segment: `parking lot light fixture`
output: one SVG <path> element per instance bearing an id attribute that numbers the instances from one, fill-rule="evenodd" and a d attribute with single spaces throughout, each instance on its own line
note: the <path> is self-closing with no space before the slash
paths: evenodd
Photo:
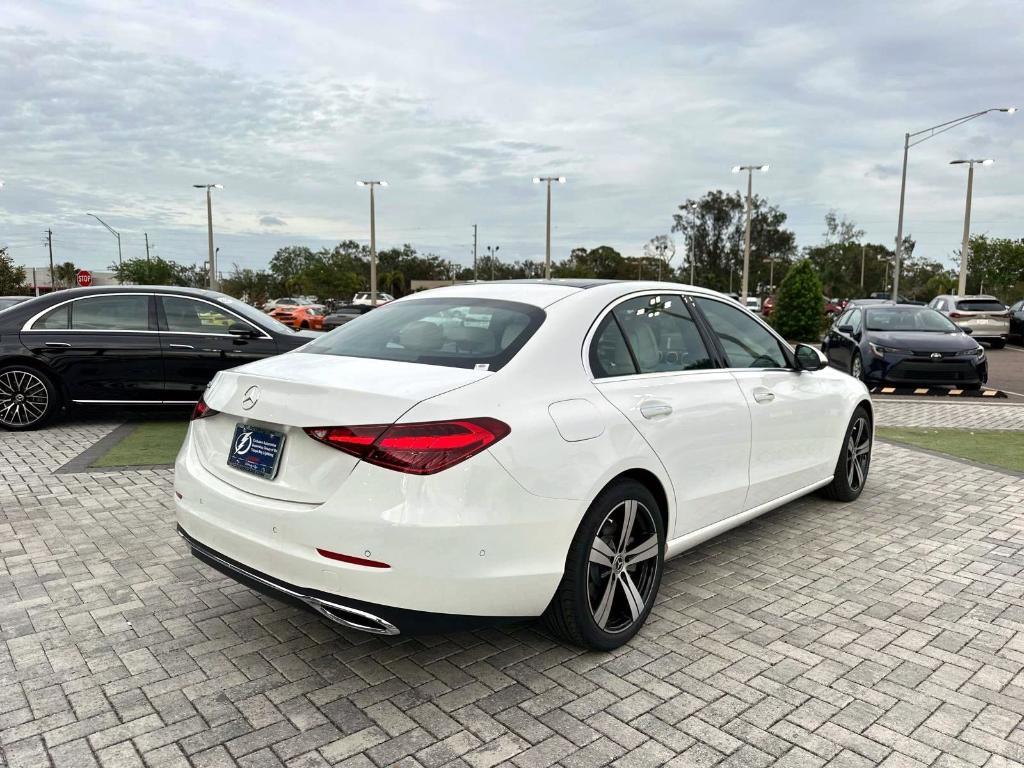
<path id="1" fill-rule="evenodd" d="M 545 279 L 550 281 L 551 277 L 551 187 L 552 181 L 563 185 L 566 181 L 566 177 L 562 176 L 550 177 L 533 177 L 533 184 L 545 182 L 547 186 L 546 232 L 545 267 Z"/>
<path id="2" fill-rule="evenodd" d="M 85 214 L 94 218 L 112 234 L 116 237 L 118 246 L 118 262 L 119 268 L 122 264 L 121 235 L 98 216 L 92 213 Z M 2 187 L 2 182 L 0 182 L 0 187 Z"/>
<path id="3" fill-rule="evenodd" d="M 746 217 L 743 266 L 741 290 L 741 301 L 745 306 L 748 295 L 750 250 L 752 203 L 752 171 L 767 172 L 769 164 L 760 165 L 740 165 L 731 167 L 732 172 L 737 174 L 745 170 L 748 174 L 748 181 L 746 201 Z"/>
<path id="4" fill-rule="evenodd" d="M 906 183 L 909 149 L 914 146 L 943 133 L 992 112 L 1012 114 L 1018 110 L 1014 105 L 1000 108 L 991 108 L 970 114 L 912 133 L 905 133 L 897 233 L 895 245 L 894 272 L 892 287 L 892 299 L 896 302 L 898 293 L 903 241 L 903 229 Z"/>
<path id="5" fill-rule="evenodd" d="M 223 189 L 223 185 L 216 183 L 214 184 L 194 184 L 193 187 L 206 190 L 206 197 L 208 220 L 208 247 L 209 269 L 209 289 L 215 291 L 219 289 L 219 283 L 217 274 L 216 257 L 213 242 L 212 212 L 211 189 Z"/>
<path id="6" fill-rule="evenodd" d="M 375 196 L 374 191 L 376 186 L 387 187 L 388 183 L 384 180 L 357 180 L 356 185 L 362 187 L 369 187 L 370 193 L 370 269 L 370 298 L 372 307 L 376 307 L 378 302 L 377 267 L 375 240 Z"/>
<path id="7" fill-rule="evenodd" d="M 960 159 L 949 162 L 953 165 L 968 164 L 968 175 L 966 199 L 963 234 L 958 285 L 958 295 L 962 296 L 966 294 L 966 282 L 968 269 L 970 242 L 970 222 L 971 212 L 974 165 L 990 165 L 995 161 L 990 158 L 985 159 Z"/>

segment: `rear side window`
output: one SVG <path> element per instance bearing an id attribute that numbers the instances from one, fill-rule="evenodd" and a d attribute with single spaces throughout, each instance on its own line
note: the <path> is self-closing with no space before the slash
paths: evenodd
<path id="1" fill-rule="evenodd" d="M 1006 312 L 1005 306 L 996 300 L 988 299 L 964 299 L 956 301 L 956 308 L 961 311 L 984 312 Z"/>
<path id="2" fill-rule="evenodd" d="M 729 368 L 788 368 L 787 358 L 780 343 L 771 332 L 740 309 L 717 300 L 695 297 L 694 301 L 705 315 L 712 329 L 718 338 L 726 355 Z"/>
<path id="3" fill-rule="evenodd" d="M 606 378 L 627 375 L 633 375 L 637 373 L 636 367 L 619 325 L 610 312 L 602 320 L 593 338 L 589 354 L 591 370 L 596 378 Z"/>
<path id="4" fill-rule="evenodd" d="M 611 313 L 625 337 L 628 348 L 640 373 L 676 372 L 708 368 L 714 365 L 695 323 L 681 297 L 677 295 L 647 295 L 627 300 L 616 306 Z"/>
<path id="5" fill-rule="evenodd" d="M 141 294 L 117 295 L 92 297 L 78 300 L 72 303 L 71 326 L 73 330 L 122 331 L 149 330 L 149 296 Z"/>
<path id="6" fill-rule="evenodd" d="M 517 302 L 453 298 L 417 299 L 387 304 L 359 317 L 302 348 L 303 353 L 324 354 L 496 371 L 508 363 L 525 344 L 545 319 L 545 313 L 538 307 Z"/>
<path id="7" fill-rule="evenodd" d="M 32 330 L 65 330 L 69 328 L 70 308 L 70 304 L 66 304 L 50 311 L 38 319 L 32 326 Z"/>

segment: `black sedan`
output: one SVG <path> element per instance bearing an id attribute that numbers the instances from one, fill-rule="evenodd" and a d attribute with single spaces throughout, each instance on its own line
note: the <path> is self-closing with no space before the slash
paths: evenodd
<path id="1" fill-rule="evenodd" d="M 217 371 L 295 349 L 318 335 L 305 331 L 295 331 L 242 302 L 225 295 L 203 290 L 168 287 L 125 286 L 72 289 L 34 298 L 0 312 L 0 429 L 23 430 L 41 427 L 63 407 L 81 402 L 116 406 L 195 403 Z"/>
<path id="2" fill-rule="evenodd" d="M 342 305 L 337 308 L 329 314 L 325 315 L 322 328 L 324 332 L 330 331 L 355 319 L 374 308 L 370 306 Z"/>
<path id="3" fill-rule="evenodd" d="M 826 335 L 821 349 L 832 366 L 846 371 L 870 385 L 892 384 L 898 386 L 951 385 L 968 389 L 978 389 L 988 380 L 987 362 L 984 350 L 969 334 L 940 313 L 926 306 L 886 304 L 848 307 L 837 319 Z"/>

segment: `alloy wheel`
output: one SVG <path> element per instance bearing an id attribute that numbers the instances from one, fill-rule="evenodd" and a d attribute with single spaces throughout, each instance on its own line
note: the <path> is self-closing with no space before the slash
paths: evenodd
<path id="1" fill-rule="evenodd" d="M 30 371 L 22 369 L 14 369 L 0 373 L 0 424 L 10 427 L 24 427 L 29 426 L 43 419 L 47 411 L 50 398 L 46 385 L 40 377 Z"/>
<path id="2" fill-rule="evenodd" d="M 594 621 L 601 630 L 613 634 L 626 631 L 640 619 L 652 598 L 657 579 L 659 538 L 652 512 L 646 505 L 634 499 L 626 499 L 610 511 L 598 529 L 590 549 L 588 576 L 588 590 L 589 604 Z"/>
<path id="3" fill-rule="evenodd" d="M 871 445 L 871 432 L 866 418 L 860 417 L 854 423 L 847 443 L 846 454 L 846 469 L 847 479 L 850 489 L 855 492 L 862 488 L 866 478 L 870 459 Z"/>

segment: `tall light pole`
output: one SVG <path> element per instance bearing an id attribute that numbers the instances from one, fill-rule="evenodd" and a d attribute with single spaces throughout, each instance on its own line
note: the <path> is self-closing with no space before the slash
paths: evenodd
<path id="1" fill-rule="evenodd" d="M 952 161 L 950 165 L 967 164 L 969 168 L 968 175 L 965 212 L 958 287 L 958 295 L 965 295 L 968 269 L 970 241 L 970 224 L 974 167 L 975 164 L 990 165 L 995 161 L 991 159 L 961 159 Z"/>
<path id="2" fill-rule="evenodd" d="M 488 245 L 486 248 L 490 263 L 490 278 L 493 282 L 495 278 L 495 263 L 498 250 L 500 250 L 500 246 L 493 246 Z"/>
<path id="3" fill-rule="evenodd" d="M 99 217 L 96 215 L 88 212 L 86 215 L 93 217 L 112 234 L 116 237 L 118 246 L 118 263 L 121 267 L 122 261 L 121 237 L 119 232 L 115 230 Z"/>
<path id="4" fill-rule="evenodd" d="M 558 177 L 533 177 L 533 183 L 537 184 L 543 182 L 547 185 L 546 233 L 545 268 L 545 279 L 550 280 L 551 276 L 551 186 L 552 182 L 563 184 L 567 181 L 565 177 L 560 176 Z"/>
<path id="5" fill-rule="evenodd" d="M 219 282 L 217 276 L 216 259 L 213 241 L 212 212 L 211 189 L 223 189 L 222 184 L 194 184 L 193 187 L 206 190 L 206 200 L 208 219 L 208 247 L 209 269 L 209 290 L 214 291 L 219 290 Z"/>
<path id="6" fill-rule="evenodd" d="M 695 284 L 695 253 L 694 242 L 696 227 L 696 212 L 698 205 L 695 201 L 691 201 L 683 207 L 690 212 L 691 224 L 690 234 L 687 240 L 687 244 L 689 253 L 690 271 L 690 285 Z"/>
<path id="7" fill-rule="evenodd" d="M 356 182 L 357 186 L 369 187 L 370 193 L 370 252 L 371 258 L 370 269 L 370 282 L 371 306 L 376 306 L 378 297 L 377 282 L 377 266 L 375 240 L 375 196 L 374 191 L 376 186 L 386 187 L 389 184 L 383 180 L 360 180 Z"/>
<path id="8" fill-rule="evenodd" d="M 734 166 L 731 172 L 736 173 L 747 171 L 748 175 L 748 181 L 746 201 L 746 216 L 745 239 L 741 292 L 741 303 L 745 306 L 748 294 L 751 226 L 752 206 L 752 171 L 767 172 L 769 164 L 756 165 Z"/>
<path id="9" fill-rule="evenodd" d="M 931 138 L 991 112 L 1000 112 L 1011 114 L 1017 111 L 1017 107 L 1004 107 L 987 109 L 945 122 L 920 131 L 905 134 L 901 182 L 898 225 L 895 248 L 894 274 L 892 290 L 892 298 L 895 302 L 898 298 L 899 280 L 901 268 L 906 181 L 909 149 Z"/>

